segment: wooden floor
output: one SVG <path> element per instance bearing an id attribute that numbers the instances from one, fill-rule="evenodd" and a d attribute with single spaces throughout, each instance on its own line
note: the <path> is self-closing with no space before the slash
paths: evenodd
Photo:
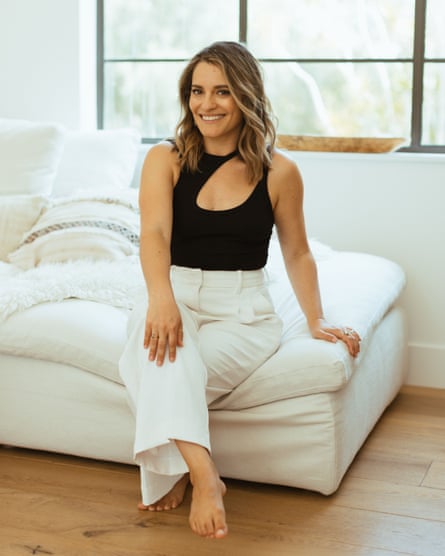
<path id="1" fill-rule="evenodd" d="M 175 511 L 164 513 L 146 513 L 135 510 L 139 491 L 137 471 L 134 467 L 100 462 L 0 446 L 0 556 L 16 556 L 29 554 L 67 556 L 223 556 L 388 556 L 392 555 L 445 556 L 445 391 L 406 387 L 386 412 L 352 465 L 337 493 L 329 497 L 301 490 L 227 480 L 229 488 L 226 501 L 230 532 L 225 540 L 200 539 L 189 530 L 187 520 L 188 502 Z"/>

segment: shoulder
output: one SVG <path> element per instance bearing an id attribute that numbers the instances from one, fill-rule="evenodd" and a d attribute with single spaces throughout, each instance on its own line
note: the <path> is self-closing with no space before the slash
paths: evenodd
<path id="1" fill-rule="evenodd" d="M 288 155 L 282 151 L 277 149 L 273 149 L 272 154 L 272 162 L 268 176 L 268 184 L 271 195 L 276 202 L 282 195 L 291 193 L 301 195 L 303 190 L 303 181 L 298 167 L 294 160 Z"/>
<path id="2" fill-rule="evenodd" d="M 158 143 L 149 148 L 145 157 L 145 161 L 153 162 L 176 163 L 178 162 L 178 153 L 175 146 L 170 142 L 165 140 Z"/>
<path id="3" fill-rule="evenodd" d="M 175 178 L 179 175 L 179 162 L 178 153 L 174 145 L 168 141 L 162 141 L 150 147 L 146 154 L 142 170 L 143 174 L 157 174 L 159 173 L 168 174 Z"/>
<path id="4" fill-rule="evenodd" d="M 297 165 L 293 159 L 288 155 L 284 152 L 280 150 L 275 148 L 272 152 L 272 164 L 270 170 L 272 178 L 279 179 L 292 178 L 301 180 L 301 175 Z"/>

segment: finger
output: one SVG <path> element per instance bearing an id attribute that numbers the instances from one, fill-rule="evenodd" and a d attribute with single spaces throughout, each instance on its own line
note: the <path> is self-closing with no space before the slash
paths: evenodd
<path id="1" fill-rule="evenodd" d="M 350 338 L 346 338 L 348 339 L 343 340 L 347 347 L 351 355 L 355 356 L 359 352 L 360 348 L 359 344 L 357 340 Z"/>
<path id="2" fill-rule="evenodd" d="M 351 356 L 356 357 L 360 350 L 359 336 L 353 329 L 346 327 L 338 327 L 334 328 L 328 329 L 336 338 L 341 340 L 346 346 L 348 351 Z"/>
<path id="3" fill-rule="evenodd" d="M 359 354 L 360 350 L 360 347 L 357 341 L 356 343 L 349 346 L 350 348 L 350 354 L 354 357 L 355 357 Z"/>
<path id="4" fill-rule="evenodd" d="M 169 359 L 171 362 L 175 361 L 176 357 L 176 348 L 178 344 L 178 340 L 176 335 L 174 334 L 170 334 L 169 337 L 168 345 L 169 353 Z"/>
<path id="5" fill-rule="evenodd" d="M 177 346 L 182 347 L 183 345 L 184 336 L 182 326 L 178 329 L 177 342 Z"/>
<path id="6" fill-rule="evenodd" d="M 146 326 L 145 330 L 143 343 L 144 347 L 144 349 L 148 349 L 150 342 L 150 338 L 152 333 L 151 328 L 152 327 Z"/>
<path id="7" fill-rule="evenodd" d="M 157 349 L 156 362 L 159 367 L 163 364 L 165 356 L 166 348 L 167 343 L 165 338 L 163 337 L 158 338 Z"/>
<path id="8" fill-rule="evenodd" d="M 170 331 L 168 342 L 169 354 L 169 360 L 173 362 L 176 358 L 177 351 L 177 347 L 183 347 L 183 330 L 181 324 L 178 328 L 177 333 L 174 328 L 171 333 Z"/>
<path id="9" fill-rule="evenodd" d="M 355 348 L 354 352 L 354 356 L 358 355 L 358 354 L 360 351 L 360 340 L 355 340 L 355 344 L 354 348 Z"/>
<path id="10" fill-rule="evenodd" d="M 152 332 L 150 336 L 148 342 L 149 340 L 148 348 L 149 346 L 149 358 L 150 362 L 155 360 L 158 347 L 158 336 L 154 333 Z"/>
<path id="11" fill-rule="evenodd" d="M 359 343 L 361 340 L 360 336 L 355 332 L 350 333 L 346 334 L 346 338 L 350 341 L 357 343 Z"/>
<path id="12" fill-rule="evenodd" d="M 350 354 L 354 357 L 356 357 L 360 351 L 360 343 L 358 339 L 358 334 L 354 335 L 350 333 L 345 335 L 342 339 L 346 345 Z"/>

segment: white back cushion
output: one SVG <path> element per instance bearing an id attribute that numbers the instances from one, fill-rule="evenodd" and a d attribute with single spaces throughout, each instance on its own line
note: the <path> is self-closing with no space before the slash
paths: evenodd
<path id="1" fill-rule="evenodd" d="M 132 180 L 141 141 L 140 134 L 135 130 L 128 127 L 114 130 L 72 131 L 67 133 L 64 150 L 53 188 L 53 196 L 57 197 L 71 195 L 78 190 L 100 191 L 114 189 L 128 188 Z"/>
<path id="2" fill-rule="evenodd" d="M 47 195 L 51 193 L 53 182 L 62 152 L 65 132 L 63 128 L 55 124 L 40 123 L 14 119 L 0 119 L 0 195 Z"/>

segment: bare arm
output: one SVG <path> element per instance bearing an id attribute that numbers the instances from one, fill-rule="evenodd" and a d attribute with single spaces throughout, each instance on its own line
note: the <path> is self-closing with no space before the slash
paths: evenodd
<path id="1" fill-rule="evenodd" d="M 167 350 L 171 361 L 176 358 L 176 348 L 182 345 L 182 324 L 180 314 L 174 296 L 170 280 L 170 248 L 172 221 L 172 208 L 173 190 L 177 175 L 176 154 L 172 152 L 171 145 L 163 143 L 153 147 L 147 154 L 142 170 L 139 203 L 141 215 L 140 259 L 149 297 L 149 307 L 147 313 L 144 341 L 144 347 L 149 349 L 149 360 L 156 360 L 158 365 L 162 365 Z"/>
<path id="2" fill-rule="evenodd" d="M 303 209 L 303 181 L 296 165 L 281 153 L 275 153 L 272 168 L 269 175 L 269 186 L 274 209 L 275 222 L 282 252 L 288 276 L 299 303 L 306 317 L 311 334 L 315 338 L 336 342 L 338 338 L 345 342 L 351 355 L 356 356 L 359 351 L 359 334 L 346 335 L 343 328 L 332 325 L 326 322 L 323 312 L 317 273 L 317 268 L 308 243 L 305 227 Z"/>

